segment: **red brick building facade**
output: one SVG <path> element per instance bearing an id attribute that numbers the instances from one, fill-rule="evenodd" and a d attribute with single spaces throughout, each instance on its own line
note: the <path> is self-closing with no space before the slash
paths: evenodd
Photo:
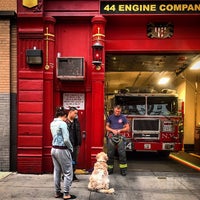
<path id="1" fill-rule="evenodd" d="M 17 69 L 17 56 L 16 52 L 17 42 L 16 17 L 16 9 L 17 11 L 16 1 L 11 0 L 7 2 L 3 1 L 0 2 L 0 63 L 0 112 L 1 121 L 0 124 L 0 171 L 7 171 L 16 169 L 16 107 L 17 85 L 17 75 L 16 77 Z"/>
<path id="2" fill-rule="evenodd" d="M 81 124 L 81 129 L 84 136 L 79 158 L 79 167 L 87 169 L 91 167 L 95 159 L 96 153 L 103 150 L 104 123 L 104 95 L 105 73 L 105 54 L 111 52 L 133 52 L 137 53 L 148 52 L 175 52 L 200 51 L 200 33 L 199 21 L 200 15 L 195 13 L 190 13 L 191 10 L 185 11 L 182 16 L 173 13 L 170 6 L 166 8 L 168 13 L 157 13 L 153 9 L 152 12 L 140 13 L 137 8 L 131 8 L 135 13 L 127 13 L 122 6 L 119 13 L 105 13 L 107 8 L 100 6 L 101 1 L 95 0 L 75 1 L 51 0 L 42 0 L 34 1 L 18 0 L 18 9 L 17 13 L 18 23 L 18 44 L 17 51 L 18 55 L 17 59 L 18 71 L 18 94 L 17 139 L 18 143 L 17 148 L 17 171 L 25 173 L 40 173 L 52 171 L 52 165 L 50 153 L 51 145 L 51 136 L 49 125 L 53 118 L 56 106 L 63 105 L 63 100 L 67 103 L 71 94 L 75 94 L 75 98 L 80 98 L 78 104 L 82 101 L 83 105 L 79 110 L 79 117 Z M 79 80 L 62 79 L 57 77 L 58 64 L 57 57 L 72 58 L 84 58 L 83 64 L 85 72 L 83 79 Z M 149 39 L 146 34 L 146 26 L 149 21 L 160 22 L 173 22 L 176 31 L 172 38 L 165 40 Z M 97 69 L 93 64 L 92 45 L 99 40 L 103 48 L 103 53 L 101 69 Z M 42 56 L 42 63 L 35 65 L 28 63 L 27 58 L 28 57 L 27 50 L 39 50 L 39 57 Z M 66 101 L 65 94 L 68 98 Z"/>

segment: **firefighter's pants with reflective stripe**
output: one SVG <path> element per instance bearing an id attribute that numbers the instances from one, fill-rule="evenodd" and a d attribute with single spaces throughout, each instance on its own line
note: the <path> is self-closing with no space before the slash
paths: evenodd
<path id="1" fill-rule="evenodd" d="M 126 146 L 125 141 L 123 137 L 118 143 L 113 142 L 112 139 L 113 138 L 107 138 L 107 149 L 108 159 L 108 163 L 107 161 L 108 166 L 110 169 L 113 168 L 114 164 L 114 158 L 116 146 L 118 147 L 119 160 L 119 164 L 120 168 L 127 168 L 127 162 L 126 155 L 125 144 Z"/>

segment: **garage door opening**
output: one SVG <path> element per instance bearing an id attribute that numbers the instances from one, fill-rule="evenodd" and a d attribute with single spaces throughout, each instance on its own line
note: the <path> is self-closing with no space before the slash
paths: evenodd
<path id="1" fill-rule="evenodd" d="M 199 57 L 199 53 L 175 54 L 125 54 L 107 53 L 105 66 L 106 66 L 106 80 L 105 95 L 111 95 L 116 93 L 121 90 L 128 89 L 134 92 L 151 89 L 158 92 L 164 88 L 172 89 L 176 89 L 178 83 L 182 78 L 182 73 L 188 69 L 192 62 Z M 170 80 L 168 85 L 158 85 L 158 80 L 163 77 L 168 77 Z"/>
<path id="2" fill-rule="evenodd" d="M 105 81 L 105 115 L 108 116 L 115 103 L 122 105 L 122 113 L 128 117 L 131 127 L 130 133 L 124 133 L 127 139 L 127 150 L 156 151 L 161 152 L 165 151 L 167 155 L 172 151 L 180 151 L 183 146 L 183 130 L 191 130 L 193 125 L 197 123 L 197 101 L 199 78 L 198 73 L 190 70 L 191 65 L 199 58 L 199 53 L 169 54 L 127 54 L 107 53 L 105 65 L 106 66 Z M 184 128 L 184 113 L 195 123 L 193 124 L 188 124 L 186 120 L 186 124 Z M 167 78 L 169 82 L 165 84 L 157 84 L 161 78 Z M 191 107 L 187 112 L 183 109 Z M 190 137 L 186 134 L 186 139 Z M 186 101 L 186 97 L 190 100 Z M 187 105 L 184 105 L 185 101 Z"/>

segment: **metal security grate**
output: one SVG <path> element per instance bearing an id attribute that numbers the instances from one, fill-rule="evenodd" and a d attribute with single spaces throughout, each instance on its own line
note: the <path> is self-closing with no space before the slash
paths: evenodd
<path id="1" fill-rule="evenodd" d="M 133 130 L 140 131 L 158 131 L 159 129 L 159 119 L 134 119 L 133 122 Z"/>

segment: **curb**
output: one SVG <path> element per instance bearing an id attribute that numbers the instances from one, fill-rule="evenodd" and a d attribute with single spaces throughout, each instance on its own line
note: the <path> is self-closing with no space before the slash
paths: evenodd
<path id="1" fill-rule="evenodd" d="M 177 157 L 171 154 L 170 153 L 169 157 L 179 162 L 192 168 L 196 170 L 200 171 L 200 167 L 192 163 Z"/>
<path id="2" fill-rule="evenodd" d="M 11 172 L 0 172 L 0 180 L 10 175 L 11 174 L 13 173 Z"/>

